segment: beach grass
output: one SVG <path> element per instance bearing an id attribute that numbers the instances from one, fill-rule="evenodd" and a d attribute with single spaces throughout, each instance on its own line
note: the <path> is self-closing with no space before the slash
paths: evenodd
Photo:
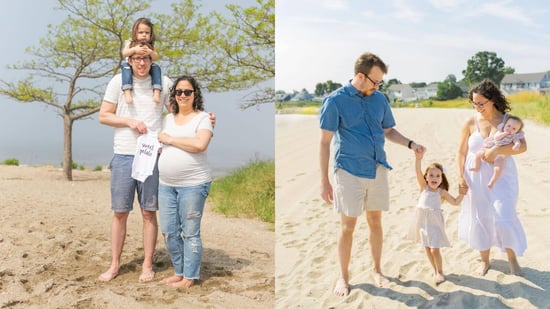
<path id="1" fill-rule="evenodd" d="M 550 125 L 550 96 L 527 91 L 509 95 L 506 97 L 511 106 L 511 113 L 523 119 L 528 119 L 540 124 L 546 125 Z M 467 98 L 458 98 L 458 99 L 442 101 L 430 99 L 424 100 L 419 100 L 411 102 L 396 102 L 390 104 L 394 108 L 464 108 L 473 109 Z M 291 102 L 279 103 L 276 108 L 278 114 L 303 114 L 305 115 L 318 114 L 321 106 L 321 102 L 315 101 L 300 101 L 298 102 Z"/>
<path id="2" fill-rule="evenodd" d="M 19 160 L 15 158 L 7 158 L 9 159 L 5 159 L 2 163 L 2 164 L 7 165 L 15 166 L 19 166 Z"/>
<path id="3" fill-rule="evenodd" d="M 275 161 L 254 161 L 224 177 L 214 180 L 210 190 L 209 199 L 213 206 L 213 210 L 221 213 L 227 216 L 240 217 L 257 218 L 265 222 L 274 223 L 275 217 Z"/>

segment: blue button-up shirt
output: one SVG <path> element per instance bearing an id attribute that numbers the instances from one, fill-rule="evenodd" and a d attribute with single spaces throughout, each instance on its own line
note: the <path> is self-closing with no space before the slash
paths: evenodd
<path id="1" fill-rule="evenodd" d="M 334 139 L 334 169 L 341 168 L 355 176 L 373 179 L 376 177 L 376 169 L 379 164 L 391 170 L 391 166 L 387 162 L 384 146 L 385 140 L 384 129 L 395 127 L 395 121 L 388 102 L 383 94 L 377 91 L 368 96 L 363 95 L 349 83 L 336 90 L 324 99 L 320 113 L 320 125 L 321 129 L 335 132 Z"/>

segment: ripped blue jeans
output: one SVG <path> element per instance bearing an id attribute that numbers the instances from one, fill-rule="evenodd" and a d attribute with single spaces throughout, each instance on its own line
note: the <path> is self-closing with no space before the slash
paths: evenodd
<path id="1" fill-rule="evenodd" d="M 209 193 L 211 182 L 191 187 L 175 187 L 159 184 L 158 200 L 159 204 L 160 227 L 164 241 L 175 271 L 175 275 L 182 276 L 188 279 L 199 279 L 201 263 L 202 263 L 202 243 L 200 233 L 201 221 L 206 199 Z"/>

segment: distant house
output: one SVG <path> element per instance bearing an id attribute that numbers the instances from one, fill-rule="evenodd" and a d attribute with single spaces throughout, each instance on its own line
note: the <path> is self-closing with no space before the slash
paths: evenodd
<path id="1" fill-rule="evenodd" d="M 435 98 L 437 95 L 437 90 L 438 84 L 436 83 L 432 83 L 424 87 L 415 88 L 416 96 L 417 98 L 422 100 L 425 99 Z"/>
<path id="2" fill-rule="evenodd" d="M 401 101 L 407 102 L 416 100 L 417 98 L 415 91 L 409 84 L 392 84 L 386 91 L 388 97 L 390 102 L 395 102 L 396 100 Z"/>
<path id="3" fill-rule="evenodd" d="M 550 94 L 550 79 L 546 71 L 539 73 L 513 74 L 506 74 L 500 83 L 500 87 L 506 94 L 510 94 L 522 91 L 532 91 L 544 94 Z"/>
<path id="4" fill-rule="evenodd" d="M 315 97 L 309 93 L 305 91 L 303 91 L 295 94 L 291 99 L 291 101 L 309 101 L 313 99 Z"/>

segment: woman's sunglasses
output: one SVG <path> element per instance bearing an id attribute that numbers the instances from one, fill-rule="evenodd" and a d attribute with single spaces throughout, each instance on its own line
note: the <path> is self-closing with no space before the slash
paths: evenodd
<path id="1" fill-rule="evenodd" d="M 195 91 L 193 90 L 186 90 L 176 89 L 175 91 L 175 95 L 177 96 L 181 96 L 183 93 L 185 96 L 189 96 Z"/>

